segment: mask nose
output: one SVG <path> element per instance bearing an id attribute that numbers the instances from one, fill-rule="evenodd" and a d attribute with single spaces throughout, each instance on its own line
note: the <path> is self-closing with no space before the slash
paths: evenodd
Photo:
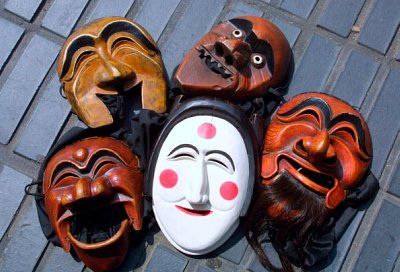
<path id="1" fill-rule="evenodd" d="M 94 181 L 87 177 L 83 177 L 78 180 L 75 185 L 72 191 L 62 197 L 62 204 L 67 206 L 77 201 L 86 200 L 90 198 L 103 197 L 111 197 L 113 194 L 111 186 L 108 182 L 106 178 L 100 178 Z"/>
<path id="2" fill-rule="evenodd" d="M 115 60 L 103 49 L 99 49 L 98 54 L 103 64 L 97 68 L 96 75 L 96 85 L 102 88 L 117 88 L 119 91 L 121 87 L 123 90 L 127 89 L 136 78 L 134 71 L 130 67 L 123 63 Z"/>
<path id="3" fill-rule="evenodd" d="M 225 59 L 225 61 L 228 65 L 232 65 L 236 68 L 239 69 L 244 66 L 248 62 L 250 58 L 251 52 L 250 46 L 245 42 L 239 39 L 229 39 L 223 38 L 225 39 L 221 39 L 215 43 L 214 47 L 216 55 Z"/>
<path id="4" fill-rule="evenodd" d="M 208 176 L 206 167 L 204 162 L 203 162 L 201 167 L 198 168 L 200 172 L 194 173 L 193 174 L 193 180 L 192 180 L 187 183 L 186 190 L 186 200 L 191 204 L 199 205 L 200 204 L 206 204 L 208 201 Z"/>
<path id="5" fill-rule="evenodd" d="M 336 153 L 333 147 L 330 143 L 330 137 L 328 131 L 325 129 L 316 134 L 314 137 L 309 136 L 305 137 L 302 141 L 304 148 L 308 155 L 309 160 L 312 162 L 320 162 L 328 160 L 335 159 L 336 157 Z"/>

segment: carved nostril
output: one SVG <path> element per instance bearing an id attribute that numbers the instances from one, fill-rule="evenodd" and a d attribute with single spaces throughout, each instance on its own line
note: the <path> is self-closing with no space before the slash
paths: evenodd
<path id="1" fill-rule="evenodd" d="M 214 47 L 215 47 L 215 53 L 216 55 L 221 57 L 222 55 L 223 57 L 224 52 L 223 45 L 221 43 L 217 42 Z"/>

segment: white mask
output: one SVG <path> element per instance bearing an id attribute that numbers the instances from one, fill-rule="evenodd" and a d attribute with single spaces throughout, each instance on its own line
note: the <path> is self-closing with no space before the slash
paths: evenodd
<path id="1" fill-rule="evenodd" d="M 254 180 L 254 164 L 253 158 L 247 154 L 253 154 L 246 145 L 242 135 L 233 124 L 222 118 L 210 115 L 197 115 L 179 121 L 171 128 L 165 130 L 161 136 L 165 140 L 156 147 L 157 154 L 153 155 L 155 162 L 150 174 L 152 181 L 153 210 L 157 221 L 162 231 L 167 238 L 176 248 L 185 253 L 195 255 L 205 254 L 215 249 L 224 243 L 236 229 L 239 223 L 239 217 L 245 215 L 251 198 Z"/>

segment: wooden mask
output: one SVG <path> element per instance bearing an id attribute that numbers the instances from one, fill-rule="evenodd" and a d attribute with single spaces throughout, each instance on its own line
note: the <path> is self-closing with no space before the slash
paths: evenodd
<path id="1" fill-rule="evenodd" d="M 307 188 L 325 197 L 325 206 L 329 209 L 335 209 L 346 197 L 347 190 L 356 187 L 369 168 L 372 160 L 372 145 L 369 131 L 366 123 L 360 114 L 347 103 L 335 97 L 320 93 L 306 93 L 296 96 L 280 107 L 278 111 L 274 114 L 266 132 L 262 161 L 262 173 L 263 183 L 267 185 L 273 183 L 280 174 L 284 173 L 288 174 Z"/>
<path id="2" fill-rule="evenodd" d="M 147 31 L 132 20 L 120 17 L 107 17 L 95 21 L 79 29 L 70 36 L 64 44 L 59 57 L 57 70 L 64 89 L 65 94 L 74 111 L 85 124 L 93 128 L 111 124 L 115 121 L 110 111 L 110 106 L 106 104 L 110 97 L 132 95 L 132 92 L 140 92 L 142 108 L 161 113 L 166 111 L 166 94 L 167 84 L 165 78 L 164 67 L 159 50 L 155 42 Z"/>
<path id="3" fill-rule="evenodd" d="M 226 21 L 214 27 L 204 36 L 198 42 L 186 55 L 176 71 L 174 78 L 178 85 L 186 94 L 195 95 L 204 94 L 233 99 L 246 99 L 265 95 L 270 87 L 280 87 L 285 84 L 290 70 L 291 52 L 290 47 L 283 33 L 273 24 L 269 21 L 260 17 L 252 16 L 243 16 Z"/>
<path id="4" fill-rule="evenodd" d="M 93 137 L 78 141 L 60 150 L 50 159 L 45 168 L 43 179 L 43 185 L 44 205 L 50 221 L 61 244 L 65 251 L 69 252 L 72 246 L 73 250 L 87 266 L 96 271 L 103 271 L 115 268 L 122 263 L 126 255 L 129 245 L 131 229 L 138 230 L 142 229 L 142 206 L 143 176 L 139 169 L 139 160 L 123 142 L 107 137 Z"/>

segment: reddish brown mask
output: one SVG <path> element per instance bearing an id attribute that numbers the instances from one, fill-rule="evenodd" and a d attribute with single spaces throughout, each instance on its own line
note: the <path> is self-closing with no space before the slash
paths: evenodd
<path id="1" fill-rule="evenodd" d="M 179 87 L 187 94 L 196 95 L 205 94 L 235 99 L 246 99 L 265 95 L 270 87 L 278 87 L 283 85 L 288 77 L 291 55 L 290 47 L 283 33 L 273 24 L 267 20 L 254 16 L 245 16 L 232 19 L 216 26 L 198 41 L 196 45 L 187 53 L 175 74 L 175 79 Z"/>
<path id="2" fill-rule="evenodd" d="M 43 182 L 44 203 L 47 214 L 64 250 L 68 252 L 73 249 L 79 257 L 87 266 L 96 271 L 103 271 L 115 268 L 124 260 L 128 249 L 131 229 L 140 230 L 142 226 L 142 195 L 143 177 L 139 169 L 139 160 L 123 142 L 107 137 L 94 137 L 78 141 L 58 151 L 49 161 L 44 171 Z"/>
<path id="3" fill-rule="evenodd" d="M 281 174 L 285 172 L 289 174 L 307 188 L 317 193 L 325 196 L 325 206 L 330 209 L 336 208 L 346 197 L 347 190 L 355 188 L 370 166 L 372 158 L 372 145 L 369 131 L 366 123 L 360 114 L 348 104 L 335 97 L 319 93 L 304 93 L 293 98 L 282 106 L 272 118 L 271 122 L 266 132 L 264 146 L 262 165 L 262 175 L 264 184 L 270 184 Z"/>

